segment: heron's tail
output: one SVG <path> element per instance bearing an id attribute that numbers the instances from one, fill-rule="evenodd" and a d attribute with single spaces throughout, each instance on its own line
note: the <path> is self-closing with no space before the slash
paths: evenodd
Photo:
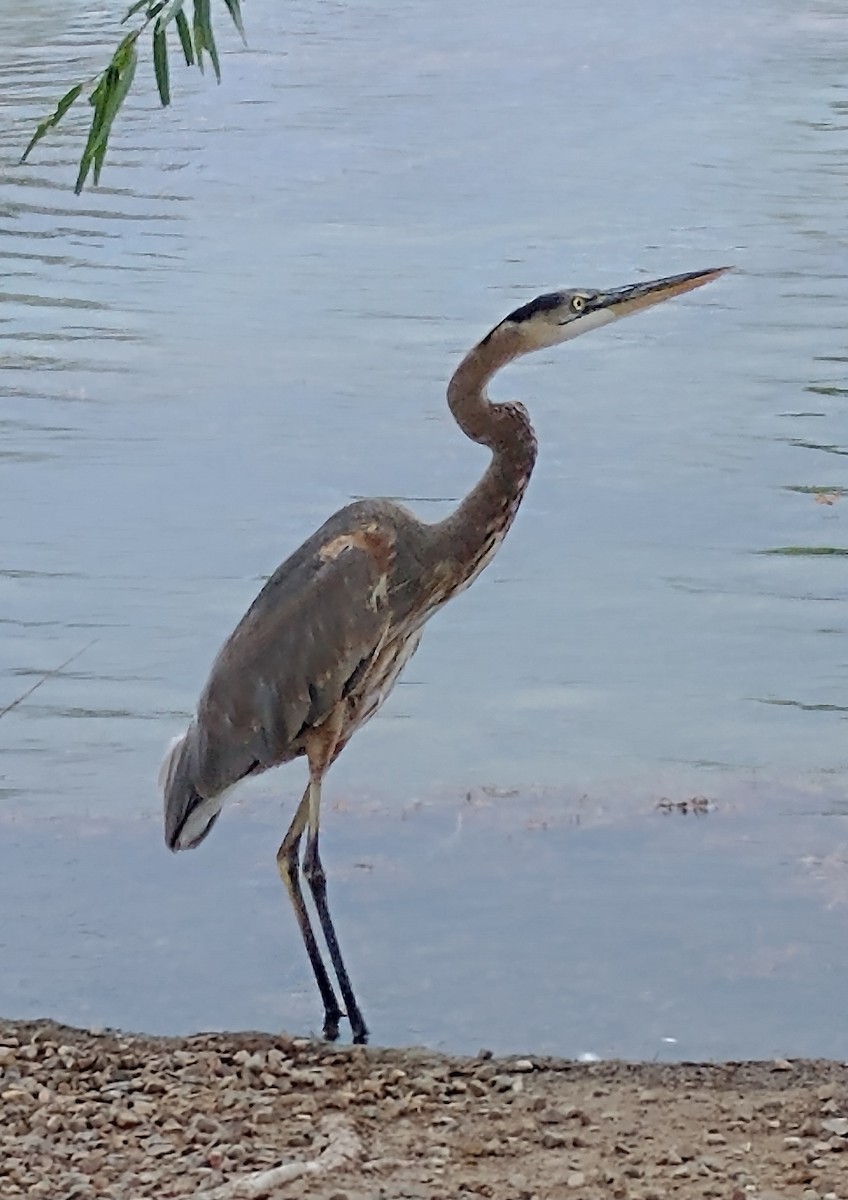
<path id="1" fill-rule="evenodd" d="M 195 773 L 191 768 L 196 759 L 195 748 L 196 729 L 193 723 L 184 735 L 175 739 L 170 745 L 159 772 L 159 784 L 164 794 L 165 842 L 172 851 L 193 848 L 201 842 L 211 829 L 220 813 L 222 798 L 208 798 L 201 795 L 193 781 Z"/>

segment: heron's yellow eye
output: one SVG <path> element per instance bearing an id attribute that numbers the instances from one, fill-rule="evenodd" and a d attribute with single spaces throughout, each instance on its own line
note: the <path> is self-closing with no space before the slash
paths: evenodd
<path id="1" fill-rule="evenodd" d="M 573 297 L 571 303 L 572 310 L 577 313 L 582 312 L 585 308 L 586 302 L 584 298 L 578 295 Z"/>

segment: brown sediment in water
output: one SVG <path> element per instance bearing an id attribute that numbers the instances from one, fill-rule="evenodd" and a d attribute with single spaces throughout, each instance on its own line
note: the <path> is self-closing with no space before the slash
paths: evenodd
<path id="1" fill-rule="evenodd" d="M 292 1196 L 334 1200 L 478 1197 L 648 1200 L 670 1196 L 745 1200 L 749 1197 L 848 1198 L 848 1065 L 822 1060 L 697 1064 L 580 1063 L 534 1056 L 461 1058 L 421 1050 L 329 1046 L 306 1039 L 255 1033 L 206 1033 L 180 1039 L 85 1031 L 48 1022 L 0 1021 L 0 1195 L 64 1200 L 193 1197 L 197 1200 L 236 1200 L 240 1196 Z"/>

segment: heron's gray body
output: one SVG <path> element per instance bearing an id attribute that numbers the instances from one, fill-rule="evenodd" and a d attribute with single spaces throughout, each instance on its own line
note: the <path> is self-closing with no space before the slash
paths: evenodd
<path id="1" fill-rule="evenodd" d="M 331 759 L 336 758 L 352 735 L 377 712 L 420 643 L 425 621 L 457 592 L 470 585 L 494 555 L 517 510 L 524 488 L 500 508 L 497 526 L 472 553 L 442 554 L 445 525 L 427 525 L 392 500 L 360 500 L 338 511 L 274 572 L 217 656 L 186 735 L 175 744 L 163 768 L 167 842 L 179 849 L 197 845 L 211 828 L 226 792 L 241 780 L 306 754 L 308 736 L 336 717 L 339 731 Z"/>
<path id="2" fill-rule="evenodd" d="M 299 846 L 303 832 L 308 833 L 302 868 L 310 886 L 356 1042 L 368 1034 L 343 963 L 327 903 L 325 880 L 317 848 L 322 777 L 356 730 L 377 712 L 420 642 L 425 621 L 455 594 L 469 585 L 494 556 L 522 501 L 536 458 L 536 442 L 529 416 L 520 403 L 492 404 L 486 393 L 487 382 L 502 367 L 522 354 L 553 345 L 715 279 L 722 269 L 675 276 L 605 292 L 576 290 L 545 294 L 511 313 L 465 356 L 448 385 L 448 404 L 462 432 L 493 453 L 487 471 L 457 509 L 441 523 L 426 524 L 390 500 L 363 500 L 339 510 L 276 570 L 218 654 L 188 730 L 172 747 L 162 767 L 166 841 L 174 851 L 198 845 L 216 822 L 226 791 L 242 779 L 304 755 L 309 761 L 309 782 L 276 858 L 289 893 L 325 1007 L 325 1034 L 335 1038 L 343 1014 L 316 941 L 299 884 Z"/>
<path id="3" fill-rule="evenodd" d="M 175 748 L 165 785 L 166 839 L 174 842 L 194 807 L 217 798 L 243 778 L 289 761 L 306 753 L 305 735 L 324 724 L 337 707 L 344 707 L 341 735 L 344 740 L 378 708 L 391 686 L 386 655 L 411 627 L 409 579 L 423 577 L 425 549 L 415 518 L 391 502 L 360 501 L 337 512 L 274 572 L 217 656 L 187 734 Z M 400 529 L 407 532 L 399 562 L 397 546 Z"/>

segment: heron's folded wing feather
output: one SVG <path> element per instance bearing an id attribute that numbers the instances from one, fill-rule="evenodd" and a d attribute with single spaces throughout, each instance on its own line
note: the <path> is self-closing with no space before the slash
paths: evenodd
<path id="1" fill-rule="evenodd" d="M 304 732 L 321 724 L 344 697 L 346 684 L 379 649 L 390 620 L 385 606 L 388 553 L 375 553 L 375 544 L 351 540 L 331 548 L 319 545 L 313 554 L 294 556 L 274 574 L 219 653 L 199 703 L 197 722 L 197 789 L 207 796 L 227 787 L 257 766 L 268 767 L 292 757 Z"/>

